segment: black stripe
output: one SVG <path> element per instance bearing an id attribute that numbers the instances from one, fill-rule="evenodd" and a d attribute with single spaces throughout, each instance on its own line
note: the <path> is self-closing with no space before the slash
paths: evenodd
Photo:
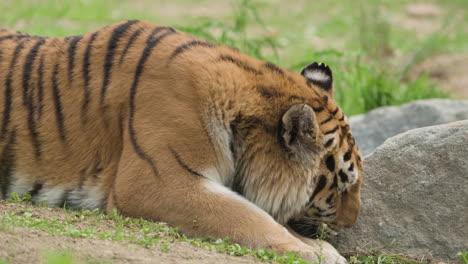
<path id="1" fill-rule="evenodd" d="M 334 117 L 330 115 L 327 119 L 321 122 L 320 125 L 322 125 L 332 120 L 333 118 Z"/>
<path id="2" fill-rule="evenodd" d="M 190 173 L 197 176 L 203 177 L 205 176 L 195 170 L 191 168 L 185 163 L 183 161 L 179 154 L 172 148 L 169 145 L 169 149 L 174 156 L 177 161 L 181 167 L 182 167 Z"/>
<path id="3" fill-rule="evenodd" d="M 339 121 L 343 121 L 345 118 L 344 112 L 342 117 L 337 120 Z"/>
<path id="4" fill-rule="evenodd" d="M 324 107 L 312 107 L 312 108 L 316 114 L 317 113 L 322 112 L 324 109 Z"/>
<path id="5" fill-rule="evenodd" d="M 28 193 L 32 198 L 37 195 L 42 188 L 43 188 L 43 184 L 41 183 L 35 183 L 32 190 L 31 189 Z"/>
<path id="6" fill-rule="evenodd" d="M 329 188 L 329 190 L 336 188 L 338 186 L 337 179 L 338 176 L 335 174 L 333 181 Z"/>
<path id="7" fill-rule="evenodd" d="M 193 47 L 198 46 L 211 48 L 216 46 L 215 44 L 208 42 L 204 41 L 194 40 L 177 47 L 173 52 L 170 57 L 169 60 L 171 61 L 177 56 L 181 54 L 187 50 L 192 48 Z"/>
<path id="8" fill-rule="evenodd" d="M 229 145 L 232 157 L 234 161 L 237 161 L 237 157 L 236 144 L 238 137 L 238 126 L 241 121 L 241 117 L 240 112 L 233 121 L 232 119 L 229 124 L 229 127 L 231 131 L 231 134 L 230 145 Z"/>
<path id="9" fill-rule="evenodd" d="M 311 203 L 314 199 L 317 194 L 321 191 L 323 190 L 327 183 L 327 180 L 325 175 L 320 175 L 318 182 L 314 189 L 313 193 L 309 199 L 309 203 Z"/>
<path id="10" fill-rule="evenodd" d="M 104 72 L 103 83 L 101 91 L 100 103 L 102 107 L 104 104 L 106 94 L 108 86 L 110 82 L 111 76 L 111 71 L 113 64 L 113 60 L 116 48 L 117 48 L 121 38 L 122 38 L 127 30 L 134 24 L 140 22 L 137 20 L 130 20 L 125 23 L 120 25 L 114 29 L 112 34 L 108 42 L 107 53 L 105 57 Z"/>
<path id="11" fill-rule="evenodd" d="M 323 214 L 319 213 L 315 213 L 314 215 L 318 217 L 331 217 L 336 215 L 336 212 L 332 212 L 334 213 Z"/>
<path id="12" fill-rule="evenodd" d="M 10 134 L 8 142 L 5 146 L 3 152 L 0 157 L 0 186 L 1 192 L 3 196 L 2 199 L 7 199 L 9 193 L 9 189 L 13 171 L 15 166 L 15 149 L 14 149 L 16 142 L 16 131 L 14 131 Z"/>
<path id="13" fill-rule="evenodd" d="M 172 28 L 162 27 L 158 27 L 150 34 L 147 40 L 147 44 L 144 49 L 141 56 L 136 69 L 134 78 L 133 83 L 131 87 L 130 94 L 130 103 L 129 124 L 128 122 L 130 138 L 135 151 L 139 157 L 147 162 L 151 167 L 155 176 L 159 175 L 154 159 L 150 155 L 143 151 L 137 140 L 136 132 L 134 127 L 135 111 L 135 100 L 140 79 L 144 69 L 145 64 L 151 54 L 154 47 L 163 39 L 171 35 L 177 33 Z M 154 39 L 155 35 L 162 31 L 166 31 L 164 33 L 155 38 Z"/>
<path id="14" fill-rule="evenodd" d="M 13 35 L 9 35 L 1 37 L 0 38 L 0 42 L 6 40 L 13 39 L 17 38 L 15 39 L 18 40 L 25 38 L 27 38 L 30 36 L 22 35 L 15 34 Z"/>
<path id="15" fill-rule="evenodd" d="M 41 160 L 41 144 L 39 138 L 39 134 L 36 128 L 35 112 L 35 108 L 33 100 L 33 96 L 31 93 L 30 85 L 29 84 L 31 76 L 32 69 L 39 50 L 41 46 L 45 43 L 45 39 L 41 39 L 35 44 L 28 54 L 24 65 L 23 76 L 23 105 L 25 105 L 27 109 L 28 115 L 28 128 L 30 132 L 31 136 L 32 144 L 34 148 L 36 160 Z"/>
<path id="16" fill-rule="evenodd" d="M 326 199 L 326 203 L 329 204 L 331 204 L 333 200 L 334 196 L 334 193 L 331 193 Z"/>
<path id="17" fill-rule="evenodd" d="M 87 117 L 88 105 L 89 107 L 91 97 L 90 96 L 90 83 L 91 77 L 89 68 L 90 66 L 91 51 L 92 51 L 93 44 L 98 34 L 98 32 L 94 32 L 91 36 L 86 48 L 83 60 L 83 71 L 82 69 L 84 82 L 83 88 L 84 90 L 84 96 L 82 106 L 82 112 L 81 114 L 83 123 L 86 123 Z"/>
<path id="18" fill-rule="evenodd" d="M 275 72 L 281 75 L 285 74 L 284 73 L 284 71 L 280 68 L 274 64 L 270 62 L 266 62 L 268 63 L 265 63 L 265 67 L 266 67 Z"/>
<path id="19" fill-rule="evenodd" d="M 68 79 L 70 83 L 72 82 L 73 78 L 73 73 L 74 65 L 76 50 L 77 46 L 79 42 L 83 37 L 81 36 L 73 36 L 75 37 L 70 37 L 71 39 L 68 50 Z"/>
<path id="20" fill-rule="evenodd" d="M 257 88 L 258 93 L 259 92 L 261 96 L 267 98 L 265 99 L 269 99 L 273 97 L 279 97 L 283 95 L 283 94 L 277 91 L 280 89 L 273 87 L 260 86 L 258 87 Z"/>
<path id="21" fill-rule="evenodd" d="M 341 182 L 348 182 L 349 180 L 348 176 L 347 174 L 343 172 L 344 171 L 340 169 L 340 172 L 339 170 L 338 174 L 340 177 Z"/>
<path id="22" fill-rule="evenodd" d="M 32 106 L 30 106 L 28 112 L 28 127 L 30 131 L 32 143 L 33 146 L 36 159 L 39 160 L 41 159 L 42 147 L 39 137 L 40 136 L 38 131 L 37 130 L 36 123 L 34 117 L 34 111 Z"/>
<path id="23" fill-rule="evenodd" d="M 32 69 L 39 50 L 41 46 L 45 43 L 45 40 L 41 39 L 33 46 L 28 54 L 27 54 L 23 69 L 23 105 L 27 105 L 31 98 L 32 97 L 29 91 L 30 86 L 29 84 L 31 76 Z"/>
<path id="24" fill-rule="evenodd" d="M 335 132 L 338 130 L 339 126 L 338 125 L 336 126 L 332 129 L 324 133 L 325 135 L 334 133 Z"/>
<path id="25" fill-rule="evenodd" d="M 8 127 L 10 122 L 11 115 L 12 99 L 12 94 L 13 90 L 12 89 L 13 75 L 15 71 L 15 66 L 17 62 L 19 54 L 24 47 L 24 42 L 20 42 L 16 47 L 13 54 L 9 68 L 9 72 L 6 80 L 5 87 L 5 99 L 3 117 L 1 135 L 1 141 L 5 138 L 8 131 Z"/>
<path id="26" fill-rule="evenodd" d="M 354 165 L 352 162 L 351 164 L 348 168 L 348 171 L 353 171 L 354 169 Z"/>
<path id="27" fill-rule="evenodd" d="M 58 129 L 60 137 L 62 141 L 66 141 L 65 129 L 64 124 L 64 119 L 60 94 L 58 80 L 58 67 L 59 67 L 58 63 L 56 64 L 55 64 L 52 78 L 52 82 L 53 96 L 55 107 L 55 112 L 57 124 Z"/>
<path id="28" fill-rule="evenodd" d="M 349 125 L 343 125 L 345 126 L 341 126 L 342 136 L 343 134 L 343 136 L 349 132 Z"/>
<path id="29" fill-rule="evenodd" d="M 238 160 L 237 159 L 237 155 L 235 149 L 234 137 L 232 137 L 229 143 L 229 147 L 231 154 L 233 162 L 234 161 Z"/>
<path id="30" fill-rule="evenodd" d="M 352 149 L 350 149 L 344 154 L 343 158 L 345 162 L 350 160 L 352 152 Z"/>
<path id="31" fill-rule="evenodd" d="M 310 204 L 312 205 L 310 206 L 309 207 L 314 209 L 318 211 L 319 213 L 323 213 L 327 211 L 326 209 L 323 209 L 319 207 L 314 204 Z"/>
<path id="32" fill-rule="evenodd" d="M 354 145 L 355 144 L 353 136 L 349 133 L 349 126 L 348 125 L 344 126 L 341 126 L 341 132 L 340 149 L 341 147 L 345 141 L 348 142 L 349 147 L 352 148 Z"/>
<path id="33" fill-rule="evenodd" d="M 331 112 L 331 113 L 333 116 L 336 115 L 339 110 L 338 106 L 334 111 Z"/>
<path id="34" fill-rule="evenodd" d="M 38 105 L 37 112 L 38 118 L 39 120 L 42 116 L 43 109 L 44 89 L 44 57 L 46 56 L 42 55 L 40 61 L 37 74 L 38 74 L 38 88 L 37 86 L 38 92 L 38 96 L 37 101 L 38 99 L 37 107 Z"/>
<path id="35" fill-rule="evenodd" d="M 326 158 L 326 165 L 328 169 L 329 170 L 333 172 L 335 169 L 335 160 L 333 156 L 334 155 L 331 155 Z"/>
<path id="36" fill-rule="evenodd" d="M 327 148 L 331 146 L 333 143 L 335 138 L 333 138 L 329 139 L 325 144 L 326 149 Z"/>
<path id="37" fill-rule="evenodd" d="M 221 55 L 218 60 L 221 61 L 231 62 L 232 63 L 242 69 L 248 72 L 249 72 L 260 75 L 260 74 L 264 74 L 262 72 L 236 59 L 229 55 Z"/>
<path id="38" fill-rule="evenodd" d="M 314 93 L 314 94 L 320 98 L 321 95 L 320 95 L 316 89 L 311 87 L 313 89 L 311 89 Z M 324 104 L 325 103 L 326 105 L 326 100 L 324 103 L 322 99 L 322 101 L 317 100 L 319 99 L 314 99 L 320 102 L 322 104 Z M 307 82 L 307 86 L 308 85 L 311 83 Z"/>
<path id="39" fill-rule="evenodd" d="M 134 42 L 138 37 L 142 33 L 143 29 L 138 29 L 138 30 L 134 32 L 127 43 L 127 44 L 122 53 L 119 60 L 119 64 L 121 64 L 122 63 L 125 56 L 130 48 Z"/>

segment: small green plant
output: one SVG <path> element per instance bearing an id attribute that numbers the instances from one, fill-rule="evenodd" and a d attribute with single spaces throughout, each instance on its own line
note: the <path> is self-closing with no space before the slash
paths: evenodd
<path id="1" fill-rule="evenodd" d="M 394 254 L 389 254 L 374 252 L 375 253 L 360 255 L 362 254 L 358 254 L 349 258 L 349 263 L 352 264 L 416 264 L 429 263 L 426 261 L 418 261 L 405 256 Z"/>
<path id="2" fill-rule="evenodd" d="M 150 221 L 122 216 L 115 211 L 107 215 L 98 210 L 89 211 L 87 210 L 76 211 L 56 208 L 62 211 L 67 215 L 66 219 L 42 218 L 32 214 L 29 210 L 18 210 L 14 212 L 8 212 L 0 216 L 0 222 L 3 228 L 13 228 L 17 227 L 30 228 L 46 231 L 54 234 L 78 238 L 87 238 L 109 240 L 127 242 L 148 247 L 157 245 L 162 252 L 167 252 L 171 250 L 170 245 L 175 242 L 184 242 L 213 251 L 223 253 L 234 256 L 239 256 L 250 255 L 266 261 L 275 261 L 279 263 L 298 264 L 307 263 L 300 259 L 299 255 L 291 253 L 284 256 L 280 256 L 268 250 L 254 250 L 241 246 L 226 239 L 220 239 L 216 240 L 189 238 L 178 233 L 176 228 L 172 228 L 164 223 L 157 223 Z M 70 256 L 59 254 L 52 254 L 52 257 L 63 258 L 67 258 Z M 101 228 L 104 223 L 107 228 Z M 81 222 L 81 226 L 76 225 Z"/>
<path id="3" fill-rule="evenodd" d="M 390 41 L 391 37 L 390 25 L 386 19 L 386 16 L 382 14 L 381 8 L 382 4 L 380 0 L 376 0 L 371 3 L 360 1 L 361 2 L 358 22 L 359 30 L 356 37 L 357 37 L 359 45 L 364 52 L 368 55 L 374 58 L 384 58 L 392 55 L 393 51 Z"/>
<path id="4" fill-rule="evenodd" d="M 6 201 L 13 202 L 20 202 L 29 201 L 31 199 L 31 195 L 27 193 L 23 193 L 21 196 L 21 197 L 15 192 L 14 192 L 10 194 L 11 197 L 12 198 Z"/>
<path id="5" fill-rule="evenodd" d="M 463 263 L 464 264 L 468 264 L 468 251 L 464 251 L 466 252 L 459 252 L 458 255 L 460 256 Z"/>
<path id="6" fill-rule="evenodd" d="M 44 260 L 43 262 L 46 264 L 74 264 L 73 257 L 70 253 L 66 252 L 48 252 L 48 254 L 47 252 L 43 258 Z"/>

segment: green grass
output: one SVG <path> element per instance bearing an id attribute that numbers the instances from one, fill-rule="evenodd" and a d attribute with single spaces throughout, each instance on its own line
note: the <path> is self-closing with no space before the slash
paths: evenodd
<path id="1" fill-rule="evenodd" d="M 232 10 L 229 15 L 213 17 L 193 16 L 179 17 L 159 11 L 158 5 L 146 9 L 138 8 L 130 0 L 105 0 L 101 1 L 81 0 L 68 1 L 50 0 L 9 0 L 0 2 L 0 9 L 7 10 L 0 18 L 1 25 L 17 28 L 33 34 L 60 36 L 80 34 L 116 21 L 136 18 L 174 26 L 179 29 L 214 42 L 233 46 L 254 57 L 274 62 L 282 66 L 298 71 L 304 66 L 314 61 L 323 61 L 330 65 L 334 71 L 336 83 L 336 100 L 348 115 L 363 113 L 380 106 L 397 105 L 419 99 L 431 98 L 450 97 L 448 93 L 442 91 L 425 76 L 410 76 L 411 69 L 420 62 L 436 54 L 468 52 L 466 31 L 467 13 L 459 10 L 468 10 L 468 1 L 431 1 L 441 6 L 445 12 L 441 29 L 427 36 L 420 36 L 406 29 L 396 21 L 390 21 L 388 13 L 404 12 L 404 6 L 412 2 L 408 0 L 388 1 L 384 0 L 368 1 L 353 1 L 339 0 L 321 1 L 319 5 L 309 2 L 273 3 L 254 0 L 240 0 L 230 2 Z M 174 2 L 182 7 L 186 5 L 196 7 L 189 0 L 179 0 Z M 311 39 L 321 39 L 326 44 L 318 45 L 311 44 Z M 135 0 L 143 5 L 151 5 L 149 0 Z M 205 0 L 202 4 L 208 7 L 216 1 Z"/>
<path id="2" fill-rule="evenodd" d="M 77 211 L 57 208 L 53 210 L 61 217 L 45 217 L 33 211 L 42 209 L 25 204 L 26 208 L 5 212 L 0 215 L 0 231 L 13 230 L 18 227 L 35 229 L 45 231 L 52 234 L 76 238 L 98 239 L 115 241 L 123 243 L 129 243 L 150 248 L 156 248 L 163 252 L 171 251 L 171 244 L 176 243 L 186 243 L 215 252 L 223 253 L 233 256 L 253 256 L 262 261 L 291 264 L 299 264 L 306 263 L 297 255 L 291 252 L 284 256 L 280 256 L 265 249 L 253 250 L 225 239 L 212 240 L 204 238 L 189 238 L 178 233 L 176 228 L 172 228 L 163 223 L 158 223 L 141 219 L 130 218 L 122 216 L 115 212 L 109 215 L 104 214 L 96 210 L 92 211 L 83 210 Z M 418 260 L 399 254 L 388 254 L 382 250 L 368 249 L 349 253 L 345 253 L 350 263 L 355 264 L 414 264 L 429 263 L 429 260 Z M 76 263 L 71 252 L 46 252 L 43 257 L 45 263 Z M 468 264 L 468 252 L 459 253 L 463 263 Z M 85 263 L 105 263 L 105 261 L 92 259 L 88 257 Z M 7 262 L 0 259 L 2 264 Z M 15 203 L 25 203 L 19 201 Z"/>
<path id="3" fill-rule="evenodd" d="M 48 264 L 72 264 L 77 263 L 98 264 L 107 264 L 114 263 L 115 261 L 103 259 L 98 259 L 91 257 L 83 256 L 75 254 L 71 251 L 55 250 L 53 251 L 47 251 L 43 253 L 41 257 L 42 261 L 41 263 Z"/>
<path id="4" fill-rule="evenodd" d="M 43 258 L 43 262 L 47 264 L 72 264 L 74 263 L 72 254 L 68 252 L 47 252 Z"/>
<path id="5" fill-rule="evenodd" d="M 206 238 L 189 238 L 178 233 L 176 228 L 172 228 L 163 223 L 158 223 L 142 219 L 138 219 L 121 216 L 115 211 L 109 215 L 104 214 L 98 210 L 90 211 L 85 210 L 77 211 L 62 209 L 65 214 L 65 219 L 44 218 L 36 216 L 31 209 L 3 213 L 0 217 L 0 231 L 5 230 L 13 230 L 18 227 L 35 229 L 45 231 L 52 234 L 76 238 L 97 239 L 124 242 L 147 247 L 157 247 L 160 251 L 165 252 L 171 251 L 171 244 L 178 242 L 186 243 L 215 252 L 223 253 L 234 256 L 242 256 L 249 255 L 254 256 L 263 261 L 274 261 L 278 263 L 293 264 L 307 263 L 294 253 L 289 253 L 284 256 L 280 256 L 270 251 L 262 249 L 254 250 L 239 245 L 231 242 L 227 239 L 219 239 L 214 241 Z M 67 257 L 68 255 L 62 256 L 58 254 L 57 258 Z M 16 203 L 21 202 L 16 199 Z"/>

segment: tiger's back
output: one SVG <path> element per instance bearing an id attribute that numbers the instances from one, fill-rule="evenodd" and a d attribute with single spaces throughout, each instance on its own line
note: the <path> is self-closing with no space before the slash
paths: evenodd
<path id="1" fill-rule="evenodd" d="M 62 38 L 33 36 L 19 32 L 3 30 L 0 34 L 0 83 L 4 89 L 0 94 L 0 101 L 4 103 L 0 110 L 2 118 L 0 141 L 0 152 L 4 161 L 2 178 L 2 194 L 4 198 L 11 192 L 32 194 L 35 202 L 47 201 L 50 206 L 66 204 L 75 208 L 103 208 L 116 171 L 117 164 L 123 148 L 124 132 L 128 131 L 131 142 L 139 156 L 156 170 L 156 166 L 138 143 L 136 127 L 133 121 L 136 112 L 143 116 L 159 116 L 155 122 L 165 125 L 158 137 L 166 144 L 170 137 L 191 138 L 187 145 L 197 145 L 196 138 L 202 136 L 199 143 L 203 145 L 210 141 L 209 136 L 199 122 L 202 117 L 203 97 L 221 101 L 229 100 L 229 93 L 209 94 L 211 90 L 195 89 L 194 85 L 210 87 L 237 79 L 238 70 L 256 74 L 263 67 L 262 62 L 250 58 L 231 48 L 214 44 L 168 28 L 141 21 L 132 20 L 111 25 L 100 30 L 82 35 Z M 231 76 L 210 76 L 216 66 L 218 72 L 231 72 Z M 148 105 L 158 105 L 149 113 L 144 113 Z M 231 174 L 235 168 L 222 168 L 225 174 Z M 227 65 L 207 65 L 214 62 L 227 62 Z M 204 49 L 202 53 L 189 51 L 192 49 Z M 237 56 L 241 57 L 248 62 L 238 61 Z M 255 101 L 247 108 L 255 108 Z M 185 135 L 180 126 L 189 131 Z M 234 105 L 234 111 L 242 107 Z M 236 65 L 238 69 L 233 70 L 231 65 Z M 141 87 L 152 87 L 150 91 Z M 223 180 L 227 185 L 231 180 Z M 204 164 L 210 161 L 199 160 Z"/>
<path id="2" fill-rule="evenodd" d="M 122 129 L 128 125 L 123 123 L 129 116 L 130 100 L 133 84 L 143 73 L 144 68 L 151 51 L 144 51 L 147 42 L 157 41 L 157 33 L 175 33 L 172 29 L 137 21 L 129 21 L 110 26 L 101 30 L 83 35 L 63 38 L 53 38 L 33 36 L 17 32 L 4 30 L 0 32 L 0 83 L 3 89 L 0 95 L 1 107 L 0 112 L 2 119 L 0 141 L 0 150 L 2 162 L 1 193 L 4 198 L 11 192 L 32 194 L 34 201 L 47 201 L 50 206 L 67 204 L 72 207 L 101 208 L 116 170 L 116 165 L 122 150 Z M 163 82 L 170 78 L 167 73 L 161 72 Z M 170 101 L 167 95 L 164 100 Z"/>

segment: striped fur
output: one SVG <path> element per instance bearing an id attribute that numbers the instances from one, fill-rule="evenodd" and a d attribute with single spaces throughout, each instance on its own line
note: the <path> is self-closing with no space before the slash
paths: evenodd
<path id="1" fill-rule="evenodd" d="M 110 210 L 116 209 L 126 215 L 165 221 L 190 234 L 219 237 L 229 236 L 246 245 L 256 247 L 271 247 L 277 251 L 298 250 L 313 259 L 317 250 L 305 245 L 280 226 L 290 224 L 292 228 L 303 235 L 313 235 L 312 229 L 321 221 L 336 230 L 354 224 L 360 208 L 360 187 L 362 180 L 362 162 L 344 114 L 334 102 L 331 71 L 325 64 L 317 63 L 307 66 L 301 76 L 270 63 L 253 59 L 232 48 L 208 42 L 170 28 L 133 20 L 118 23 L 88 34 L 63 38 L 41 37 L 5 30 L 0 31 L 0 196 L 6 199 L 11 192 L 31 194 L 33 202 L 47 202 L 50 206 Z M 328 251 L 330 258 L 340 256 L 334 252 Z"/>

